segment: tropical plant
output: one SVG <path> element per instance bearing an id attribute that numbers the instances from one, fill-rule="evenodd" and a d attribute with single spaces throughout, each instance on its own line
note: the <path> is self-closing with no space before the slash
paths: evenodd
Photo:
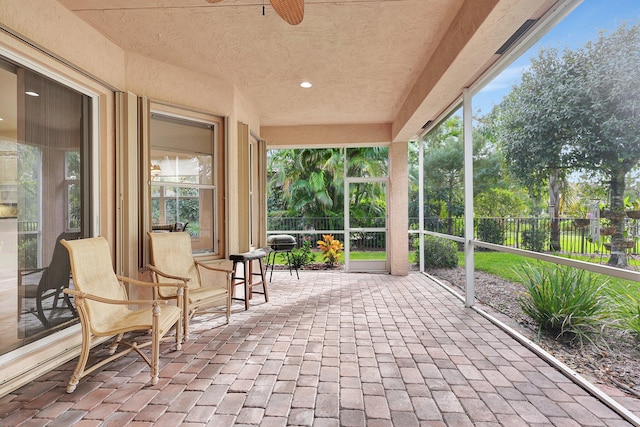
<path id="1" fill-rule="evenodd" d="M 344 149 L 280 149 L 268 151 L 268 210 L 270 217 L 278 216 L 314 218 L 324 217 L 333 218 L 342 217 L 344 213 Z M 349 176 L 363 177 L 388 176 L 388 147 L 368 147 L 366 148 L 351 148 L 347 150 L 348 168 Z M 374 212 L 384 210 L 384 202 L 386 194 L 382 186 L 370 186 L 355 184 L 350 187 L 354 193 L 350 194 L 353 209 L 362 210 L 364 216 L 374 216 Z"/>
<path id="2" fill-rule="evenodd" d="M 323 235 L 323 240 L 319 240 L 317 244 L 322 253 L 322 257 L 326 264 L 332 267 L 340 263 L 344 247 L 342 243 L 331 234 L 326 234 L 328 235 Z"/>
<path id="3" fill-rule="evenodd" d="M 288 256 L 291 262 L 291 266 L 295 268 L 296 270 L 301 269 L 312 262 L 314 258 L 313 254 L 311 251 L 311 243 L 309 239 L 305 237 L 301 248 L 293 248 L 289 254 L 284 253 L 280 253 L 281 259 L 285 262 L 287 262 L 286 256 Z"/>
<path id="4" fill-rule="evenodd" d="M 584 339 L 592 341 L 591 336 L 597 329 L 605 324 L 608 316 L 608 305 L 605 290 L 607 283 L 589 272 L 565 266 L 560 266 L 552 264 L 537 264 L 525 263 L 518 272 L 521 281 L 524 285 L 526 292 L 520 299 L 520 304 L 523 312 L 534 320 L 538 324 L 539 332 L 545 331 L 557 339 L 577 340 L 582 344 Z"/>
<path id="5" fill-rule="evenodd" d="M 630 196 L 626 196 L 624 199 L 624 203 L 625 209 L 632 210 L 640 210 L 640 199 L 637 199 L 633 201 L 630 200 Z"/>
<path id="6" fill-rule="evenodd" d="M 268 172 L 269 176 L 268 185 L 268 211 L 286 211 L 288 216 L 295 217 L 330 217 L 343 214 L 343 149 L 282 149 L 280 150 L 270 150 L 268 154 Z"/>

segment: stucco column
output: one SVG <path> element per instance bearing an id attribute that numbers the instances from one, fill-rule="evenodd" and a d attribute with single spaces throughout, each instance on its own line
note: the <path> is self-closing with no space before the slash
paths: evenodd
<path id="1" fill-rule="evenodd" d="M 388 249 L 390 268 L 390 274 L 399 276 L 407 275 L 409 266 L 408 255 L 408 142 L 391 143 L 389 150 L 390 166 L 388 217 Z"/>

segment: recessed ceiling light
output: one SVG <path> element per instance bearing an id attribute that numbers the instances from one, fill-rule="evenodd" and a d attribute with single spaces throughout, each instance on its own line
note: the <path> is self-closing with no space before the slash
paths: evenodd
<path id="1" fill-rule="evenodd" d="M 312 86 L 311 82 L 305 81 L 301 83 L 300 82 L 300 86 L 303 88 L 311 88 Z"/>
<path id="2" fill-rule="evenodd" d="M 0 121 L 3 121 L 4 120 L 1 116 L 0 119 Z"/>
<path id="3" fill-rule="evenodd" d="M 31 91 L 26 91 L 25 94 L 33 97 L 38 97 L 39 95 L 38 93 Z"/>

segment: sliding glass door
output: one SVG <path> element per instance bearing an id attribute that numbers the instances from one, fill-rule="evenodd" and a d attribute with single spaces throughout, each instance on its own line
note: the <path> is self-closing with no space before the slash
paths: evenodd
<path id="1" fill-rule="evenodd" d="M 62 289 L 70 285 L 70 267 L 66 250 L 58 243 L 63 238 L 68 240 L 90 235 L 91 204 L 90 200 L 91 98 L 50 78 L 0 58 L 0 296 L 3 306 L 0 316 L 0 355 L 77 321 L 77 316 L 73 302 L 62 293 Z"/>

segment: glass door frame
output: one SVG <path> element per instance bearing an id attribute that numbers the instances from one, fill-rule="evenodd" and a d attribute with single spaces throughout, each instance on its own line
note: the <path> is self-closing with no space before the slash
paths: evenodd
<path id="1" fill-rule="evenodd" d="M 389 177 L 348 177 L 348 167 L 347 148 L 344 151 L 344 252 L 345 262 L 344 267 L 346 272 L 389 273 L 390 269 L 389 257 L 387 241 L 388 241 L 388 204 L 389 196 L 388 192 L 389 184 Z M 351 227 L 351 217 L 350 210 L 351 204 L 350 189 L 350 185 L 356 183 L 382 183 L 385 187 L 385 222 L 384 227 Z M 350 249 L 351 234 L 356 232 L 374 232 L 378 233 L 383 232 L 385 237 L 385 257 L 384 261 L 370 260 L 351 260 L 351 247 Z"/>

